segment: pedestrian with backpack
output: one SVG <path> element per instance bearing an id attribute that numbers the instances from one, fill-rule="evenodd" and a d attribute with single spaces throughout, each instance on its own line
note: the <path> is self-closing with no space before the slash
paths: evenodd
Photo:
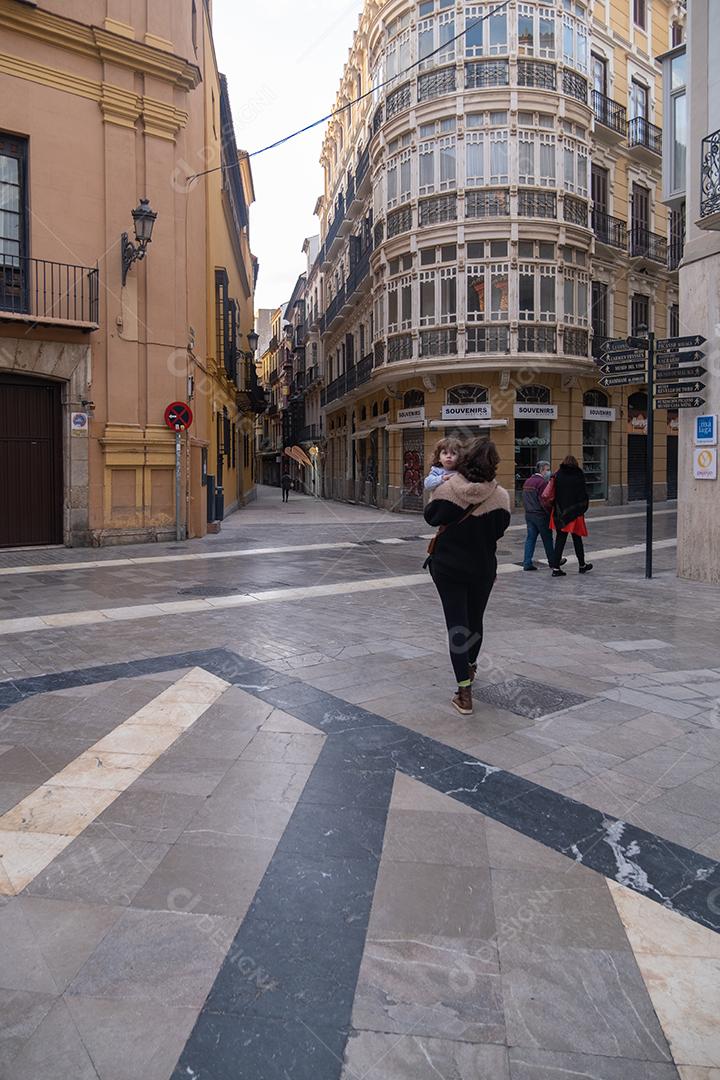
<path id="1" fill-rule="evenodd" d="M 441 600 L 448 632 L 450 655 L 457 686 L 451 704 L 463 715 L 471 714 L 473 709 L 471 686 L 477 670 L 477 661 L 483 639 L 483 620 L 486 607 L 497 576 L 496 545 L 510 524 L 510 499 L 507 491 L 497 484 L 496 473 L 500 458 L 493 442 L 478 438 L 464 450 L 455 473 L 435 488 L 424 512 L 425 520 L 439 530 L 429 545 L 427 564 Z"/>

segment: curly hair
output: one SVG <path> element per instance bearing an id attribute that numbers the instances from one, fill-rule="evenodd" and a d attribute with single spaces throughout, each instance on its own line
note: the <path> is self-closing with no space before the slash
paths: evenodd
<path id="1" fill-rule="evenodd" d="M 500 459 L 496 446 L 489 438 L 477 438 L 465 448 L 463 456 L 458 465 L 458 472 L 470 482 L 489 482 L 495 479 Z"/>
<path id="2" fill-rule="evenodd" d="M 441 466 L 440 454 L 444 450 L 455 452 L 459 458 L 462 456 L 464 445 L 461 439 L 454 437 L 446 437 L 439 441 L 436 445 L 431 463 L 432 466 Z"/>

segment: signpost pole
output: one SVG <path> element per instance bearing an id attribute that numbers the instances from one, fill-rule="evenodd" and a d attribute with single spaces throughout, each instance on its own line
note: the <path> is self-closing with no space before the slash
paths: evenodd
<path id="1" fill-rule="evenodd" d="M 176 541 L 180 542 L 183 538 L 181 498 L 181 432 L 176 430 L 175 437 L 175 492 L 176 526 Z"/>
<path id="2" fill-rule="evenodd" d="M 646 498 L 646 548 L 645 575 L 646 579 L 651 579 L 653 574 L 653 533 L 654 493 L 654 413 L 655 403 L 654 396 L 655 350 L 655 334 L 651 330 L 648 334 L 647 370 L 647 395 L 648 399 L 647 418 L 647 431 Z"/>

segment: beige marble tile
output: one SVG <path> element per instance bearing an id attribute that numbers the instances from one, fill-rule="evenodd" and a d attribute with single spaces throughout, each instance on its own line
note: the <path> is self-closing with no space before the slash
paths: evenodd
<path id="1" fill-rule="evenodd" d="M 47 626 L 54 627 L 63 627 L 94 624 L 104 620 L 105 617 L 100 612 L 92 611 L 81 611 L 43 615 L 42 620 Z"/>
<path id="2" fill-rule="evenodd" d="M 608 885 L 635 953 L 645 953 L 681 957 L 706 957 L 720 959 L 720 935 L 672 911 L 609 879 Z"/>
<path id="3" fill-rule="evenodd" d="M 40 617 L 28 617 L 24 618 L 6 619 L 0 621 L 0 634 L 4 635 L 9 634 L 31 632 L 46 629 L 46 625 Z"/>
<path id="4" fill-rule="evenodd" d="M 695 957 L 658 956 L 640 953 L 636 958 L 659 1020 L 666 1035 L 674 1061 L 678 1064 L 702 1066 L 720 1070 L 720 960 Z"/>
<path id="5" fill-rule="evenodd" d="M 158 755 L 146 755 L 123 753 L 112 753 L 87 751 L 79 756 L 64 769 L 52 778 L 52 786 L 73 787 L 84 787 L 96 789 L 111 789 L 119 792 L 123 791 L 154 763 Z"/>
<path id="6" fill-rule="evenodd" d="M 0 818 L 0 831 L 50 834 L 74 837 L 78 835 L 105 809 L 116 799 L 119 793 L 115 790 L 83 788 L 59 787 L 48 784 L 37 789 Z"/>
<path id="7" fill-rule="evenodd" d="M 139 755 L 160 755 L 176 741 L 182 732 L 175 726 L 132 724 L 127 722 L 116 729 L 89 749 L 93 753 L 115 753 Z"/>
<path id="8" fill-rule="evenodd" d="M 471 808 L 437 791 L 418 781 L 412 779 L 399 772 L 395 776 L 392 795 L 391 810 L 398 809 L 446 813 L 450 812 L 473 815 L 477 818 L 476 812 Z"/>
<path id="9" fill-rule="evenodd" d="M 720 1080 L 720 1068 L 709 1068 L 690 1066 L 679 1066 L 678 1069 L 680 1080 Z"/>
<path id="10" fill-rule="evenodd" d="M 63 850 L 72 842 L 73 837 L 38 833 L 14 832 L 0 832 L 0 895 L 11 896 L 19 892 L 28 884 Z"/>
<path id="11" fill-rule="evenodd" d="M 319 735 L 318 729 L 294 717 L 280 709 L 274 709 L 266 720 L 262 725 L 261 730 L 275 732 L 296 734 Z"/>
<path id="12" fill-rule="evenodd" d="M 158 698 L 144 707 L 132 717 L 132 726 L 151 726 L 172 727 L 177 729 L 178 733 L 192 726 L 195 722 L 207 709 L 208 705 L 200 705 L 193 703 L 167 702 L 162 701 Z"/>

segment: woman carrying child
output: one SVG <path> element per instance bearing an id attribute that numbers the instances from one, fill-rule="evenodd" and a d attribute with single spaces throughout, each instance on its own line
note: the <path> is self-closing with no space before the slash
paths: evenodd
<path id="1" fill-rule="evenodd" d="M 450 437 L 440 440 L 435 448 L 430 471 L 424 482 L 425 491 L 433 491 L 455 474 L 463 445 L 459 439 Z"/>
<path id="2" fill-rule="evenodd" d="M 457 469 L 436 486 L 424 513 L 427 524 L 440 527 L 431 547 L 428 567 L 441 599 L 448 631 L 451 661 L 457 683 L 457 692 L 450 703 L 465 716 L 472 712 L 471 685 L 477 671 L 477 660 L 483 640 L 483 617 L 497 574 L 496 545 L 510 524 L 510 499 L 507 491 L 498 485 L 495 478 L 500 458 L 493 442 L 478 438 L 466 448 L 457 462 Z"/>

